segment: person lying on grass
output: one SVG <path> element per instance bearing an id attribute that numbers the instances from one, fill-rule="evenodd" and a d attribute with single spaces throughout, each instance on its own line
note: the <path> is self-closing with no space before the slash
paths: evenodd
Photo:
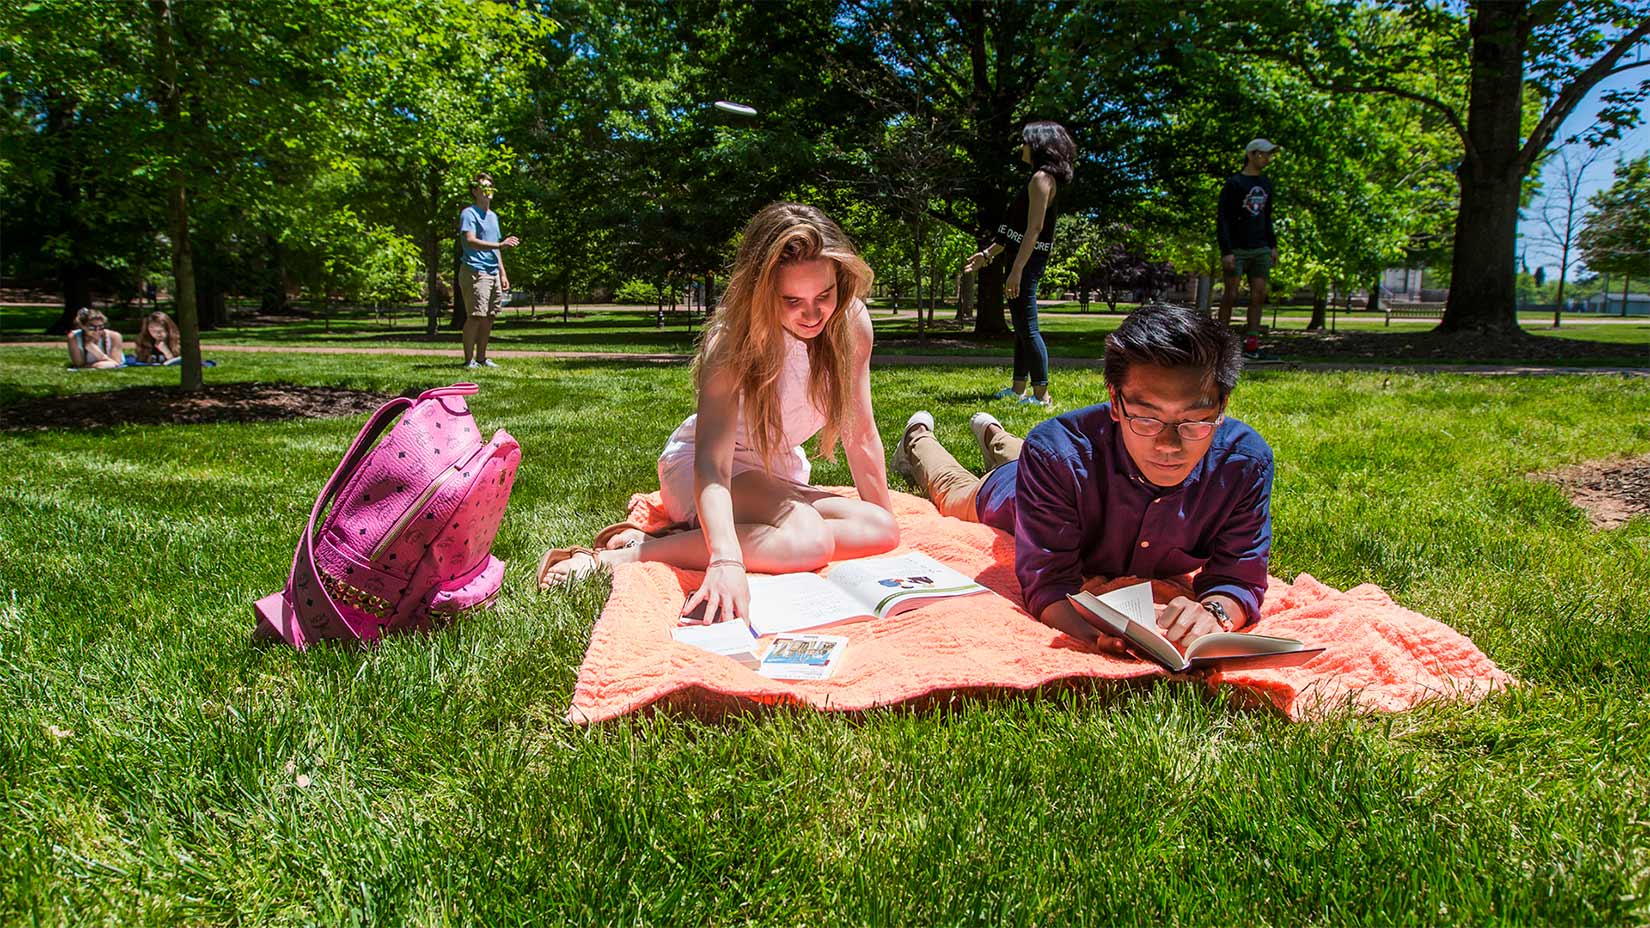
<path id="1" fill-rule="evenodd" d="M 694 363 L 698 410 L 672 433 L 657 464 L 662 498 L 670 519 L 687 530 L 655 537 L 623 522 L 600 533 L 592 547 L 557 548 L 547 552 L 537 569 L 541 588 L 560 585 L 601 565 L 654 560 L 705 573 L 704 581 L 684 605 L 684 614 L 702 605 L 707 622 L 748 617 L 747 572 L 778 573 L 815 570 L 831 561 L 887 552 L 899 542 L 872 405 L 869 368 L 874 330 L 863 300 L 874 275 L 839 226 L 816 207 L 778 202 L 761 210 L 745 228 L 724 302 L 707 329 Z M 848 499 L 809 486 L 811 466 L 801 445 L 817 433 L 821 453 L 829 457 L 841 442 L 860 498 Z"/>
<path id="2" fill-rule="evenodd" d="M 124 366 L 123 340 L 120 333 L 108 328 L 106 316 L 102 312 L 83 306 L 76 314 L 77 328 L 68 333 L 66 341 L 70 368 L 80 370 L 90 369 L 103 370 L 117 369 Z"/>
<path id="3" fill-rule="evenodd" d="M 1169 579 L 1200 569 L 1193 585 L 1195 598 L 1180 596 L 1159 610 L 1158 622 L 1167 637 L 1184 647 L 1204 634 L 1241 627 L 1258 619 L 1271 542 L 1270 501 L 1274 462 L 1269 446 L 1250 426 L 1223 414 L 1242 365 L 1239 342 L 1229 329 L 1206 315 L 1182 307 L 1151 305 L 1135 310 L 1106 341 L 1104 373 L 1110 400 L 1042 421 L 1021 443 L 988 414 L 977 414 L 971 422 L 990 470 L 982 480 L 966 470 L 934 437 L 934 418 L 924 410 L 912 415 L 894 453 L 894 467 L 923 489 L 942 514 L 990 525 L 1015 536 L 1015 566 L 1027 611 L 1048 625 L 1115 653 L 1123 643 L 1085 619 L 1066 599 L 1087 577 Z"/>

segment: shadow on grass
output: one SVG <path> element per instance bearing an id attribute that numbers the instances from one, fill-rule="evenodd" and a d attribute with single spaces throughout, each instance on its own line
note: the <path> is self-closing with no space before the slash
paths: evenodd
<path id="1" fill-rule="evenodd" d="M 348 417 L 370 413 L 390 399 L 392 394 L 329 387 L 274 383 L 234 382 L 207 385 L 198 391 L 185 392 L 175 387 L 145 386 L 28 399 L 0 408 L 0 431 L 60 431 L 110 428 L 125 425 L 182 425 L 265 422 L 299 419 Z"/>
<path id="2" fill-rule="evenodd" d="M 1101 710 L 1123 707 L 1150 696 L 1158 687 L 1168 687 L 1200 702 L 1278 718 L 1284 718 L 1270 703 L 1238 692 L 1212 689 L 1201 679 L 1174 679 L 1144 670 L 1145 676 L 1130 678 L 1067 678 L 1024 689 L 1002 686 L 969 686 L 945 688 L 891 705 L 858 710 L 830 710 L 833 717 L 855 726 L 877 723 L 892 717 L 938 720 L 958 720 L 1007 705 L 1048 705 L 1064 711 Z M 813 721 L 820 710 L 796 700 L 780 697 L 771 702 L 716 692 L 697 685 L 675 691 L 637 710 L 633 715 L 650 720 L 678 722 L 689 721 L 715 727 L 754 723 L 793 715 Z M 595 728 L 620 723 L 630 715 L 592 724 Z"/>

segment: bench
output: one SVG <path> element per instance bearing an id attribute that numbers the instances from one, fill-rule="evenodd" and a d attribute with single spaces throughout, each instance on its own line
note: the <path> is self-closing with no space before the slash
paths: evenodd
<path id="1" fill-rule="evenodd" d="M 1389 327 L 1393 318 L 1432 319 L 1441 319 L 1445 307 L 1444 303 L 1384 303 L 1383 307 L 1385 315 L 1384 325 Z"/>

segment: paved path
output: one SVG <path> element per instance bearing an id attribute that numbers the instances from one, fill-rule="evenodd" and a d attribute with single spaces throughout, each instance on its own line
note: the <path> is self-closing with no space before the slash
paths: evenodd
<path id="1" fill-rule="evenodd" d="M 1650 377 L 1650 360 L 1642 367 L 1580 367 L 1534 364 L 1444 364 L 1426 363 L 1394 364 L 1286 361 L 1247 363 L 1246 370 L 1365 371 L 1507 375 L 1611 374 L 1629 376 Z M 203 353 L 302 354 L 331 355 L 380 355 L 451 358 L 455 369 L 461 368 L 456 348 L 237 345 L 203 344 Z M 686 364 L 692 355 L 673 353 L 630 353 L 563 351 L 528 349 L 491 349 L 489 355 L 502 361 L 513 359 L 537 359 L 595 361 L 630 364 Z M 1006 367 L 1012 362 L 1008 356 L 968 355 L 910 355 L 873 353 L 872 363 L 879 366 L 935 366 Z M 1074 369 L 1098 369 L 1104 367 L 1101 358 L 1049 358 L 1051 367 Z M 0 342 L 0 347 L 62 348 L 61 342 Z"/>

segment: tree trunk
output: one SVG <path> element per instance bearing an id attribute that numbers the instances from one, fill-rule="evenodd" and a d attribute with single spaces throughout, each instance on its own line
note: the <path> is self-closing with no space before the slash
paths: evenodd
<path id="1" fill-rule="evenodd" d="M 1307 329 L 1313 331 L 1322 331 L 1326 326 L 1328 295 L 1324 281 L 1314 282 L 1312 291 L 1313 295 L 1312 314 Z"/>
<path id="2" fill-rule="evenodd" d="M 440 294 L 439 267 L 439 237 L 433 227 L 427 232 L 424 250 L 426 277 L 427 302 L 426 307 L 426 336 L 433 336 L 437 334 L 442 310 Z"/>
<path id="3" fill-rule="evenodd" d="M 1560 268 L 1560 275 L 1556 286 L 1553 326 L 1557 330 L 1561 325 L 1561 319 L 1564 306 L 1564 292 L 1566 282 L 1570 241 L 1567 228 L 1566 237 L 1563 243 Z M 1572 197 L 1572 210 L 1574 200 Z"/>
<path id="4" fill-rule="evenodd" d="M 565 324 L 570 321 L 569 271 L 564 269 L 561 276 L 561 287 L 563 307 L 563 320 Z"/>
<path id="5" fill-rule="evenodd" d="M 922 250 L 923 224 L 920 218 L 916 222 L 913 239 L 913 275 L 915 291 L 914 306 L 918 324 L 918 342 L 926 342 L 926 329 L 923 310 L 922 297 L 922 266 L 921 262 Z"/>
<path id="6" fill-rule="evenodd" d="M 1005 257 L 978 271 L 978 286 L 974 334 L 980 336 L 1001 336 L 1009 333 L 1003 287 L 1006 276 L 1005 264 L 1010 261 Z"/>
<path id="7" fill-rule="evenodd" d="M 59 285 L 63 298 L 63 312 L 45 331 L 48 335 L 65 335 L 74 328 L 79 308 L 90 306 L 94 300 L 92 285 L 98 269 L 79 254 L 89 238 L 81 213 L 81 190 L 73 175 L 73 159 L 60 154 L 53 166 L 53 187 L 56 211 L 61 218 L 56 224 L 74 254 L 58 264 Z M 51 94 L 47 102 L 46 134 L 60 152 L 73 151 L 74 115 L 76 104 L 61 95 Z"/>
<path id="8" fill-rule="evenodd" d="M 74 328 L 79 308 L 90 306 L 93 300 L 92 276 L 96 269 L 80 263 L 66 263 L 60 265 L 59 274 L 60 288 L 63 295 L 63 309 L 58 319 L 46 328 L 45 335 L 65 335 Z"/>
<path id="9" fill-rule="evenodd" d="M 930 250 L 929 292 L 930 296 L 928 310 L 928 327 L 933 326 L 942 285 L 941 270 L 938 260 L 938 249 Z"/>
<path id="10" fill-rule="evenodd" d="M 260 312 L 268 314 L 284 313 L 289 309 L 287 271 L 284 246 L 272 235 L 267 234 L 263 235 L 267 257 L 267 263 L 260 296 Z"/>
<path id="11" fill-rule="evenodd" d="M 1527 172 L 1522 160 L 1523 59 L 1525 0 L 1478 2 L 1473 7 L 1470 31 L 1472 42 L 1466 154 L 1457 173 L 1461 195 L 1455 231 L 1450 293 L 1439 331 L 1505 334 L 1519 330 L 1516 313 L 1516 235 L 1523 175 Z"/>
<path id="12" fill-rule="evenodd" d="M 204 286 L 197 280 L 197 316 L 202 330 L 213 330 L 228 324 L 228 316 L 227 295 L 221 286 L 209 278 Z"/>
<path id="13" fill-rule="evenodd" d="M 702 303 L 702 307 L 705 319 L 708 323 L 715 310 L 717 304 L 714 273 L 707 271 L 704 278 L 704 291 Z"/>
<path id="14" fill-rule="evenodd" d="M 180 366 L 182 389 L 199 390 L 203 386 L 201 362 L 202 358 L 192 253 L 189 235 L 189 223 L 186 186 L 180 176 L 175 179 L 168 196 L 169 231 L 172 241 L 172 267 L 175 280 L 173 294 L 180 336 L 182 362 Z"/>
<path id="15" fill-rule="evenodd" d="M 167 212 L 174 278 L 173 297 L 180 333 L 181 350 L 180 381 L 182 390 L 191 391 L 202 388 L 201 356 L 189 222 L 186 171 L 182 163 L 183 131 L 181 98 L 173 39 L 173 14 L 170 0 L 150 0 L 150 8 L 155 17 L 158 106 L 166 133 L 166 142 L 171 154 L 170 183 L 167 195 Z"/>
<path id="16" fill-rule="evenodd" d="M 1628 315 L 1631 275 L 1624 275 L 1622 287 L 1622 298 L 1621 317 L 1625 318 Z"/>
<path id="17" fill-rule="evenodd" d="M 468 310 L 464 295 L 460 293 L 461 269 L 463 265 L 463 251 L 456 235 L 453 239 L 452 250 L 453 254 L 452 267 L 452 275 L 454 282 L 454 297 L 452 311 L 449 322 L 450 328 L 462 330 L 466 322 Z"/>
<path id="18" fill-rule="evenodd" d="M 228 314 L 226 288 L 218 272 L 223 263 L 221 254 L 210 249 L 203 255 L 192 254 L 192 263 L 196 268 L 195 279 L 197 319 L 202 330 L 213 330 L 228 324 Z"/>
<path id="19" fill-rule="evenodd" d="M 964 322 L 969 320 L 973 317 L 976 295 L 976 273 L 966 273 L 961 276 L 958 287 L 958 306 L 956 316 L 957 322 Z"/>
<path id="20" fill-rule="evenodd" d="M 1378 274 L 1371 283 L 1369 287 L 1365 309 L 1372 313 L 1382 312 L 1381 299 L 1382 277 Z"/>

